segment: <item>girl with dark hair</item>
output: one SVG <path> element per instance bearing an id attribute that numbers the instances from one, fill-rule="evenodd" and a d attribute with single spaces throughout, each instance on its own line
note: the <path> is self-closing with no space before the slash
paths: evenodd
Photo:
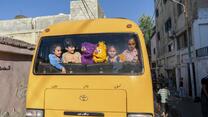
<path id="1" fill-rule="evenodd" d="M 61 46 L 58 44 L 56 44 L 52 46 L 52 52 L 53 53 L 49 54 L 49 60 L 51 65 L 55 67 L 55 68 L 59 70 L 63 73 L 66 73 L 66 69 L 65 68 L 62 64 L 61 54 L 62 54 Z"/>

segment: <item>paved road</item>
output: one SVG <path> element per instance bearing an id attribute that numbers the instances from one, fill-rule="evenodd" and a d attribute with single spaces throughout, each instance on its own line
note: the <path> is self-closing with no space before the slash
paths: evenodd
<path id="1" fill-rule="evenodd" d="M 169 100 L 171 100 L 170 103 L 170 109 L 169 114 L 170 112 L 170 117 L 202 117 L 201 112 L 201 108 L 200 103 L 194 103 L 194 101 L 192 99 L 188 98 L 181 99 L 173 97 Z"/>
<path id="2" fill-rule="evenodd" d="M 169 112 L 168 110 L 169 116 L 167 117 L 202 117 L 201 112 L 201 108 L 200 103 L 194 103 L 194 101 L 192 99 L 188 98 L 181 99 L 181 98 L 174 97 L 170 97 L 169 100 Z M 160 116 L 157 111 L 158 110 L 156 106 L 155 108 L 156 113 L 156 117 L 160 117 Z"/>

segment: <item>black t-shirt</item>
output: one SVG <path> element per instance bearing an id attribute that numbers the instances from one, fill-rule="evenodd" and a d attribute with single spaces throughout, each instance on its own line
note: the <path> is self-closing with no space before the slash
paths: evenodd
<path id="1" fill-rule="evenodd" d="M 201 83 L 203 86 L 204 84 L 208 93 L 208 76 L 206 77 L 201 80 Z"/>

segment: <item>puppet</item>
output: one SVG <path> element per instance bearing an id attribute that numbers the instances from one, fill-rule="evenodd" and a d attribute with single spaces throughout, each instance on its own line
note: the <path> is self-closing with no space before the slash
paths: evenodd
<path id="1" fill-rule="evenodd" d="M 93 54 L 93 61 L 96 63 L 101 63 L 105 62 L 107 56 L 107 52 L 105 51 L 107 51 L 106 44 L 103 42 L 99 42 L 97 45 L 97 46 Z"/>
<path id="2" fill-rule="evenodd" d="M 93 53 L 96 48 L 96 45 L 91 43 L 85 42 L 81 44 L 81 52 L 82 50 L 81 60 L 82 64 L 93 64 Z"/>

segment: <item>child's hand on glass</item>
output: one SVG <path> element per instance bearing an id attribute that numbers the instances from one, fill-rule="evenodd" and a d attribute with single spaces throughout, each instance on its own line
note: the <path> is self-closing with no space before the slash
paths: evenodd
<path id="1" fill-rule="evenodd" d="M 63 66 L 62 71 L 61 73 L 65 74 L 66 72 L 66 70 Z"/>

